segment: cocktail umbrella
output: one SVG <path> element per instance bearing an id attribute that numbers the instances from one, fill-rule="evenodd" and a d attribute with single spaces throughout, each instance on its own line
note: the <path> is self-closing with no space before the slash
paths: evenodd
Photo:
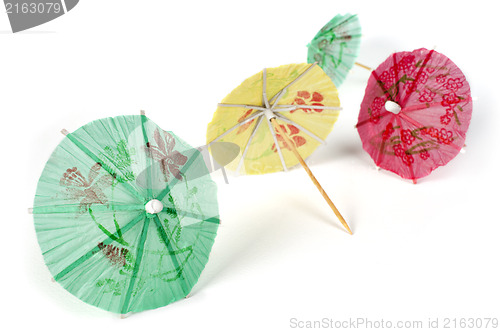
<path id="1" fill-rule="evenodd" d="M 100 119 L 88 124 L 71 133 L 63 131 L 66 136 L 50 157 L 39 180 L 33 210 L 36 233 L 44 259 L 55 280 L 76 297 L 99 308 L 121 314 L 160 307 L 185 297 L 197 281 L 207 261 L 218 228 L 219 220 L 215 184 L 210 178 L 201 154 L 172 133 L 161 129 L 144 115 Z"/>
<path id="2" fill-rule="evenodd" d="M 326 138 L 331 131 L 341 109 L 337 91 L 333 83 L 320 67 L 315 64 L 295 64 L 272 68 L 267 68 L 244 81 L 241 85 L 234 90 L 219 104 L 212 121 L 208 126 L 207 139 L 209 146 L 217 142 L 233 142 L 240 147 L 242 154 L 227 167 L 246 174 L 260 174 L 286 170 L 300 163 L 304 168 L 347 230 L 352 233 L 347 224 L 304 161 Z"/>
<path id="3" fill-rule="evenodd" d="M 411 52 L 402 52 L 394 53 L 374 70 L 369 79 L 361 106 L 357 126 L 364 148 L 379 167 L 393 172 L 404 178 L 414 180 L 426 176 L 439 166 L 443 166 L 456 156 L 463 147 L 472 112 L 472 101 L 469 85 L 462 71 L 447 57 L 435 51 L 422 48 Z"/>
<path id="4" fill-rule="evenodd" d="M 361 34 L 361 27 L 357 15 L 346 14 L 344 15 L 337 15 L 320 30 L 313 39 L 308 46 L 308 63 L 317 63 L 332 80 L 337 88 L 341 85 L 354 64 L 370 69 L 364 65 L 355 62 L 359 53 Z"/>

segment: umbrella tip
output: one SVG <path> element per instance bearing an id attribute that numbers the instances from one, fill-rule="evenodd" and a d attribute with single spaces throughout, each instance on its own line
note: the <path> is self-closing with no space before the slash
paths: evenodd
<path id="1" fill-rule="evenodd" d="M 351 235 L 353 235 L 353 233 L 349 226 L 345 221 L 346 220 L 341 220 L 342 223 L 347 232 Z"/>
<path id="2" fill-rule="evenodd" d="M 29 214 L 33 214 L 33 208 L 29 208 L 27 209 L 28 213 Z"/>
<path id="3" fill-rule="evenodd" d="M 69 131 L 65 129 L 63 129 L 62 128 L 61 133 L 66 136 L 69 134 Z"/>
<path id="4" fill-rule="evenodd" d="M 140 115 L 141 115 L 145 116 L 146 114 L 144 110 L 140 110 Z"/>

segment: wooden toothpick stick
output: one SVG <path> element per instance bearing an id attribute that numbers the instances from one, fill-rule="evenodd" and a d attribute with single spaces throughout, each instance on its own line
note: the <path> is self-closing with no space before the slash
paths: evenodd
<path id="1" fill-rule="evenodd" d="M 361 67 L 366 69 L 370 71 L 373 71 L 373 69 L 363 64 L 356 62 L 354 64 Z"/>
<path id="2" fill-rule="evenodd" d="M 271 118 L 270 121 L 273 126 L 278 134 L 284 139 L 286 144 L 290 147 L 295 156 L 298 160 L 320 192 L 342 224 L 351 235 L 353 234 L 350 228 L 334 204 L 326 193 L 305 162 L 297 150 L 294 143 L 290 139 L 288 136 L 282 129 L 277 122 L 275 118 Z"/>

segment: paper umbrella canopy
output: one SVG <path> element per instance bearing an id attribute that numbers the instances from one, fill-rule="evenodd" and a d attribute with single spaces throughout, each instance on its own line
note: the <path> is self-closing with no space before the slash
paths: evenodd
<path id="1" fill-rule="evenodd" d="M 357 15 L 345 14 L 347 15 L 337 15 L 322 28 L 308 45 L 308 55 L 307 59 L 308 63 L 312 63 L 317 62 L 318 64 L 332 80 L 337 87 L 340 86 L 353 66 L 359 53 L 361 34 L 361 27 Z"/>
<path id="2" fill-rule="evenodd" d="M 336 86 L 317 64 L 293 64 L 272 68 L 267 68 L 247 79 L 222 100 L 219 105 L 207 130 L 207 142 L 209 146 L 219 142 L 230 142 L 236 144 L 243 153 L 227 166 L 245 174 L 260 174 L 286 170 L 300 163 L 336 215 L 349 233 L 353 234 L 340 213 L 304 161 L 326 138 L 331 131 L 341 109 Z"/>
<path id="3" fill-rule="evenodd" d="M 393 54 L 373 71 L 369 79 L 359 115 L 357 127 L 363 146 L 378 166 L 414 181 L 431 173 L 435 168 L 445 165 L 459 153 L 464 143 L 472 112 L 472 102 L 469 84 L 461 70 L 447 57 L 435 51 L 421 48 L 411 52 L 399 52 Z"/>
<path id="4" fill-rule="evenodd" d="M 211 180 L 203 159 L 198 150 L 192 148 L 172 133 L 163 130 L 143 115 L 106 118 L 92 122 L 67 135 L 50 157 L 39 180 L 33 210 L 36 233 L 44 259 L 55 280 L 76 297 L 94 306 L 116 313 L 137 312 L 166 305 L 187 295 L 197 281 L 206 263 L 218 228 L 219 220 L 215 183 Z"/>
<path id="5" fill-rule="evenodd" d="M 219 105 L 207 130 L 207 144 L 211 145 L 217 142 L 231 142 L 237 144 L 243 153 L 226 167 L 247 174 L 261 174 L 286 170 L 300 163 L 292 152 L 292 146 L 287 145 L 283 136 L 276 132 L 266 116 L 266 108 L 273 115 L 281 128 L 292 141 L 293 145 L 304 159 L 311 155 L 318 146 L 322 144 L 332 129 L 341 109 L 337 89 L 321 68 L 313 64 L 294 64 L 272 68 L 268 68 L 250 77 L 223 99 Z"/>

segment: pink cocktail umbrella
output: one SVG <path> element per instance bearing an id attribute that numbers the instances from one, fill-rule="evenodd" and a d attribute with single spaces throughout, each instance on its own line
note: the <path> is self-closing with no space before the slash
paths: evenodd
<path id="1" fill-rule="evenodd" d="M 411 52 L 400 52 L 392 54 L 372 72 L 367 85 L 356 126 L 365 149 L 379 167 L 393 172 L 416 183 L 416 179 L 426 176 L 438 167 L 446 164 L 458 154 L 464 143 L 472 112 L 472 102 L 469 85 L 463 73 L 449 58 L 435 51 L 422 48 Z"/>

